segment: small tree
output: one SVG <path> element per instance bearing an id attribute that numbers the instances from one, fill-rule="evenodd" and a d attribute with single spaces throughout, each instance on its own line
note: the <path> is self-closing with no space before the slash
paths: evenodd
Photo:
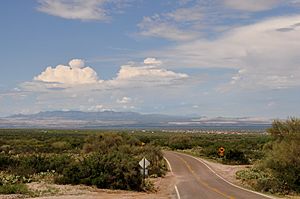
<path id="1" fill-rule="evenodd" d="M 272 143 L 268 144 L 265 148 L 266 158 L 262 161 L 261 166 L 262 168 L 271 172 L 272 176 L 274 176 L 277 180 L 283 190 L 279 191 L 295 191 L 300 192 L 300 119 L 291 118 L 285 121 L 281 121 L 277 120 L 273 122 L 272 127 L 268 131 L 275 139 Z"/>
<path id="2" fill-rule="evenodd" d="M 299 139 L 300 133 L 300 119 L 294 118 L 290 118 L 289 120 L 283 121 L 277 120 L 273 121 L 272 126 L 272 127 L 268 129 L 268 133 L 272 135 L 277 141 L 281 141 L 284 139 L 292 139 L 296 138 Z"/>
<path id="3" fill-rule="evenodd" d="M 193 147 L 192 142 L 192 141 L 191 137 L 184 135 L 178 135 L 171 137 L 169 141 L 169 147 L 171 147 L 173 149 L 178 149 L 180 150 L 189 149 Z"/>
<path id="4" fill-rule="evenodd" d="M 224 160 L 225 163 L 234 164 L 249 164 L 249 161 L 245 156 L 244 152 L 241 151 L 236 149 L 230 149 L 227 153 Z"/>

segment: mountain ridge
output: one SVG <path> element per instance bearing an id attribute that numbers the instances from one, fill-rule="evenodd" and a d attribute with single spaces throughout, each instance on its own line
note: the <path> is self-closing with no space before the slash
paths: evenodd
<path id="1" fill-rule="evenodd" d="M 263 126 L 270 125 L 272 121 L 263 119 L 246 117 L 238 117 L 234 118 L 220 117 L 210 118 L 203 116 L 177 116 L 161 114 L 144 114 L 136 112 L 127 112 L 105 111 L 94 112 L 72 111 L 45 111 L 33 114 L 17 114 L 0 118 L 0 128 L 135 128 L 139 127 L 150 128 L 195 128 L 217 126 L 218 128 L 224 126 Z"/>

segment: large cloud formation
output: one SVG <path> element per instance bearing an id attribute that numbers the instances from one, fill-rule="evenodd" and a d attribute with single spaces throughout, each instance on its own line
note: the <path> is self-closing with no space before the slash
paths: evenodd
<path id="1" fill-rule="evenodd" d="M 236 71 L 230 82 L 229 87 L 254 88 L 252 89 L 262 88 L 277 89 L 294 87 L 300 85 L 300 72 L 299 68 L 300 56 L 300 15 L 294 15 L 296 16 L 279 17 L 267 19 L 263 21 L 249 25 L 234 28 L 214 39 L 200 39 L 175 46 L 163 51 L 152 52 L 152 54 L 163 58 L 166 64 L 170 66 L 175 66 L 182 65 L 191 67 L 214 68 L 228 68 Z"/>
<path id="2" fill-rule="evenodd" d="M 69 62 L 69 65 L 57 65 L 57 66 L 53 68 L 50 66 L 46 68 L 46 70 L 39 75 L 35 77 L 34 78 L 35 81 L 47 82 L 48 83 L 57 83 L 74 85 L 75 84 L 91 84 L 99 82 L 97 74 L 92 68 L 88 67 L 85 66 L 84 60 L 78 59 L 74 59 Z"/>
<path id="3" fill-rule="evenodd" d="M 162 63 L 161 61 L 154 58 L 146 58 L 143 63 L 136 64 L 133 63 L 121 66 L 120 69 L 115 78 L 108 80 L 100 80 L 96 72 L 90 67 L 85 66 L 84 60 L 78 59 L 74 59 L 70 61 L 68 65 L 58 65 L 54 67 L 49 66 L 39 75 L 35 77 L 33 82 L 26 82 L 22 86 L 30 90 L 50 89 L 67 88 L 75 87 L 83 89 L 103 89 L 122 88 L 126 87 L 130 88 L 135 87 L 166 85 L 174 84 L 177 81 L 188 78 L 188 75 L 183 73 L 178 73 L 159 67 Z M 90 84 L 89 88 L 80 85 Z"/>
<path id="4" fill-rule="evenodd" d="M 48 67 L 31 81 L 22 83 L 18 92 L 36 96 L 36 100 L 34 107 L 38 110 L 50 109 L 53 110 L 59 110 L 63 109 L 89 111 L 118 110 L 131 110 L 136 108 L 146 100 L 150 100 L 161 91 L 169 91 L 168 98 L 174 91 L 177 95 L 178 90 L 173 90 L 174 86 L 183 85 L 187 85 L 189 77 L 187 74 L 174 72 L 163 68 L 161 61 L 154 58 L 146 58 L 143 62 L 133 63 L 121 66 L 119 71 L 114 78 L 106 80 L 99 80 L 97 73 L 90 67 L 85 66 L 84 60 L 78 59 L 74 59 L 65 65 L 58 65 L 55 67 Z"/>

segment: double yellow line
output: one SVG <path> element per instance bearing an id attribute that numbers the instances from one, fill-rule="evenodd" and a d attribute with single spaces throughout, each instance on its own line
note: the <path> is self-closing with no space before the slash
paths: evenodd
<path id="1" fill-rule="evenodd" d="M 228 195 L 225 193 L 219 190 L 218 189 L 211 186 L 199 178 L 199 177 L 196 173 L 187 162 L 183 158 L 178 155 L 177 155 L 180 160 L 185 164 L 188 169 L 196 179 L 199 184 L 204 186 L 209 189 L 223 196 L 228 199 L 236 199 L 232 196 Z"/>

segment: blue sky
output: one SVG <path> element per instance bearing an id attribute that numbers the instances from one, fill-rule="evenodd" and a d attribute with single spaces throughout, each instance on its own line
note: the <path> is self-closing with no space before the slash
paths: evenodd
<path id="1" fill-rule="evenodd" d="M 195 115 L 213 117 L 219 116 L 232 117 L 283 118 L 300 115 L 300 0 L 294 0 L 169 0 L 164 1 L 154 0 L 29 0 L 25 1 L 5 0 L 0 2 L 0 49 L 1 67 L 0 90 L 0 116 L 22 113 L 27 114 L 51 110 L 66 110 L 99 111 L 109 110 L 122 111 L 134 111 L 144 113 L 160 113 L 176 115 Z"/>

